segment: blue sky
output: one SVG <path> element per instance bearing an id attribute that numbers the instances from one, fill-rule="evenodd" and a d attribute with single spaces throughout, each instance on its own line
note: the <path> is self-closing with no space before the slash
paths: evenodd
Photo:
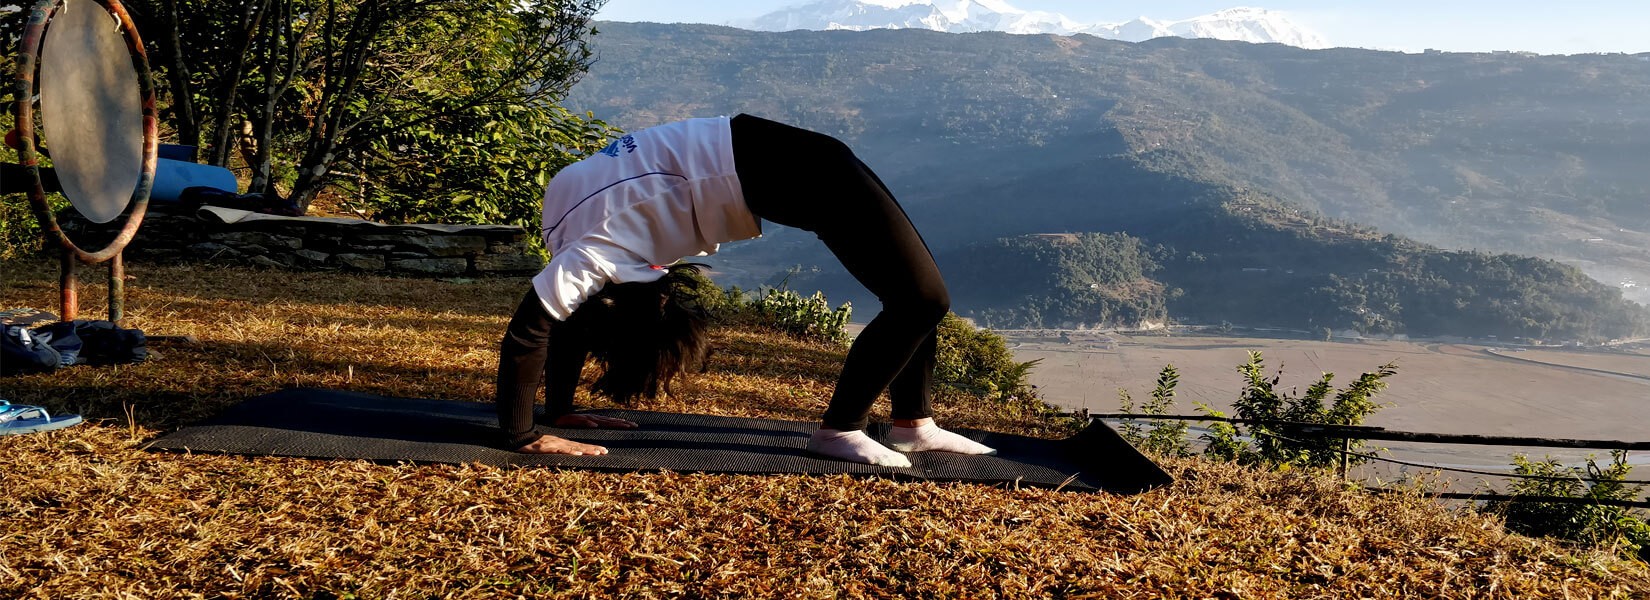
<path id="1" fill-rule="evenodd" d="M 1251 6 L 1288 12 L 1295 20 L 1325 36 L 1333 45 L 1418 51 L 1427 48 L 1461 51 L 1526 50 L 1547 53 L 1612 52 L 1650 52 L 1650 0 L 1231 0 L 1227 2 L 1194 0 L 1007 0 L 1019 9 L 1058 12 L 1080 22 L 1121 22 L 1143 15 L 1160 20 L 1178 20 L 1237 6 Z M 597 16 L 603 20 L 720 23 L 762 15 L 786 6 L 807 3 L 807 0 L 719 0 L 715 2 L 689 2 L 681 0 L 610 0 Z"/>

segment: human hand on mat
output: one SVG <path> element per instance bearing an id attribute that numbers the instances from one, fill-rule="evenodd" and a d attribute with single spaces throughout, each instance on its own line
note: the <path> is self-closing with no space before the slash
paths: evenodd
<path id="1" fill-rule="evenodd" d="M 553 426 L 560 428 L 616 429 L 634 429 L 639 426 L 634 422 L 619 418 L 590 414 L 572 413 L 558 417 Z"/>
<path id="2" fill-rule="evenodd" d="M 604 447 L 572 441 L 567 439 L 549 435 L 541 435 L 538 439 L 517 449 L 518 452 L 533 454 L 558 454 L 580 456 L 597 456 L 607 454 L 608 450 Z"/>

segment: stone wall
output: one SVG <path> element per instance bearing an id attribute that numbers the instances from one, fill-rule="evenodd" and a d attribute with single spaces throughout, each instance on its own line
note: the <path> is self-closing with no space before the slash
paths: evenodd
<path id="1" fill-rule="evenodd" d="M 252 265 L 300 270 L 334 270 L 432 277 L 491 275 L 530 275 L 544 268 L 543 260 L 531 252 L 526 231 L 520 227 L 501 225 L 387 225 L 356 219 L 255 217 L 237 222 L 225 222 L 212 214 L 161 205 L 151 207 L 125 256 L 128 261 Z M 64 211 L 62 226 L 82 248 L 98 249 L 125 223 L 124 216 L 104 225 L 89 224 L 72 211 Z"/>

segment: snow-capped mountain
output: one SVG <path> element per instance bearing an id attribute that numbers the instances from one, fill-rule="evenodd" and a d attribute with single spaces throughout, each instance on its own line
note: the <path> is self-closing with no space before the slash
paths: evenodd
<path id="1" fill-rule="evenodd" d="M 1305 48 L 1326 48 L 1330 45 L 1322 36 L 1290 20 L 1282 13 L 1255 8 L 1233 8 L 1206 15 L 1164 24 L 1171 33 L 1180 37 L 1231 40 L 1259 43 L 1275 42 Z"/>
<path id="2" fill-rule="evenodd" d="M 1306 48 L 1324 48 L 1330 46 L 1323 37 L 1293 22 L 1283 13 L 1256 8 L 1235 8 L 1180 21 L 1161 21 L 1143 17 L 1123 23 L 1083 24 L 1056 13 L 1022 10 L 1001 0 L 820 0 L 812 3 L 780 10 L 751 20 L 731 24 L 735 26 L 765 31 L 810 30 L 926 29 L 947 32 L 1001 31 L 1010 33 L 1067 35 L 1085 33 L 1109 39 L 1138 41 L 1167 36 L 1245 41 L 1259 43 L 1279 43 Z"/>

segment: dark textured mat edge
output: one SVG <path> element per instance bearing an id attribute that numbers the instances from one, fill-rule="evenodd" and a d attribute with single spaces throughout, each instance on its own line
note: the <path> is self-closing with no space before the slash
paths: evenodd
<path id="1" fill-rule="evenodd" d="M 982 431 L 957 430 L 964 435 L 998 449 L 999 456 L 987 457 L 934 453 L 910 453 L 914 466 L 907 469 L 878 467 L 816 457 L 803 449 L 808 435 L 817 425 L 812 422 L 619 410 L 592 411 L 635 420 L 644 427 L 637 430 L 538 429 L 575 440 L 607 446 L 611 454 L 600 457 L 525 455 L 491 446 L 497 436 L 495 407 L 489 403 L 387 397 L 355 392 L 299 388 L 249 399 L 200 424 L 188 426 L 150 442 L 145 449 L 204 453 L 401 462 L 561 467 L 611 472 L 664 471 L 739 474 L 787 473 L 838 474 L 1015 485 L 1134 494 L 1172 482 L 1172 478 L 1100 421 L 1066 440 L 1049 440 Z M 876 438 L 887 430 L 883 424 L 867 430 Z"/>

